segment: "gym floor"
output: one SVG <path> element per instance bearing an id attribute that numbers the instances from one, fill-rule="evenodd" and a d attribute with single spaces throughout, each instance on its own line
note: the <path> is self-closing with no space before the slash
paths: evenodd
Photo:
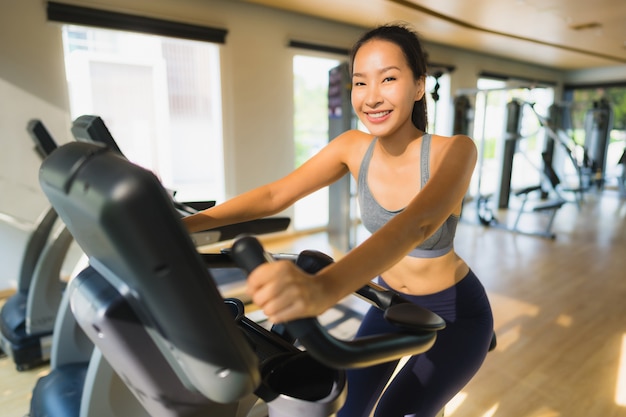
<path id="1" fill-rule="evenodd" d="M 487 288 L 494 311 L 498 344 L 474 379 L 446 407 L 446 417 L 585 417 L 598 416 L 609 417 L 626 416 L 626 238 L 626 201 L 612 189 L 599 193 L 588 193 L 580 210 L 575 204 L 566 204 L 557 214 L 553 228 L 557 238 L 553 240 L 478 225 L 470 204 L 465 208 L 456 239 L 456 250 L 471 266 Z M 9 359 L 3 357 L 0 361 L 0 408 L 2 417 L 23 417 L 28 414 L 30 394 L 36 380 L 47 372 L 47 367 L 18 373 Z M 317 249 L 335 256 L 324 232 L 276 242 L 271 251 L 297 252 L 304 249 Z M 541 228 L 542 216 L 528 213 L 520 227 Z M 342 320 L 340 332 L 348 336 L 355 330 L 357 319 Z M 497 213 L 502 222 L 508 215 L 504 213 Z M 348 304 L 358 312 L 362 305 Z"/>

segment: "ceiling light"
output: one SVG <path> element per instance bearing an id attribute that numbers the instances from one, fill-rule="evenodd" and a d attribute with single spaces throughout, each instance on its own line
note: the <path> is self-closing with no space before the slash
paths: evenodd
<path id="1" fill-rule="evenodd" d="M 602 24 L 597 22 L 587 22 L 589 23 L 585 23 L 574 25 L 570 25 L 570 29 L 572 29 L 578 31 L 592 29 L 598 29 L 602 28 Z"/>

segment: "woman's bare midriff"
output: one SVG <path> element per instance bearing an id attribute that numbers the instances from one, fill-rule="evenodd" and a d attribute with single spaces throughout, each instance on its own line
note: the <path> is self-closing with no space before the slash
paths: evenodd
<path id="1" fill-rule="evenodd" d="M 467 265 L 453 250 L 445 255 L 437 258 L 417 258 L 408 256 L 386 272 L 382 274 L 383 279 L 393 289 L 402 293 L 413 295 L 424 295 L 437 293 L 453 286 L 464 278 L 470 270 Z"/>

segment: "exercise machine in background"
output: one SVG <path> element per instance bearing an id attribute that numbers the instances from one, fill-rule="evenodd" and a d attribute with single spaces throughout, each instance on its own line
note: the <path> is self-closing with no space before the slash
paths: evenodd
<path id="1" fill-rule="evenodd" d="M 454 133 L 471 135 L 473 130 L 483 130 L 477 141 L 479 150 L 476 177 L 475 196 L 467 195 L 464 204 L 464 213 L 467 203 L 473 199 L 475 203 L 475 211 L 479 224 L 519 233 L 551 238 L 555 237 L 552 227 L 557 211 L 567 202 L 560 194 L 559 188 L 561 183 L 560 179 L 553 168 L 548 154 L 545 150 L 541 152 L 541 161 L 536 161 L 528 156 L 523 149 L 528 146 L 531 135 L 536 141 L 541 139 L 536 132 L 529 134 L 522 134 L 522 126 L 524 101 L 513 99 L 506 104 L 501 142 L 496 145 L 498 170 L 494 190 L 487 192 L 483 190 L 483 184 L 487 147 L 485 138 L 486 134 L 488 97 L 490 92 L 525 89 L 530 89 L 530 87 L 497 88 L 492 90 L 475 90 L 474 94 L 480 94 L 485 107 L 477 126 L 473 126 L 476 121 L 476 113 L 467 94 L 461 94 L 455 98 Z M 512 189 L 512 180 L 516 156 L 520 156 L 534 173 L 527 173 L 526 178 L 538 177 L 537 183 L 527 184 L 517 189 Z M 523 220 L 527 214 L 540 215 L 547 218 L 542 222 L 537 217 L 533 223 L 538 224 L 544 223 L 544 227 L 526 227 Z M 496 213 L 501 210 L 507 210 L 507 213 L 513 212 L 514 220 L 499 220 Z M 510 198 L 515 197 L 514 202 Z"/>
<path id="2" fill-rule="evenodd" d="M 507 104 L 505 138 L 503 153 L 502 173 L 500 178 L 497 208 L 512 208 L 517 211 L 512 225 L 500 223 L 492 213 L 487 205 L 490 197 L 480 196 L 481 209 L 478 213 L 483 223 L 493 227 L 500 227 L 516 233 L 533 235 L 553 239 L 557 236 L 552 230 L 553 223 L 558 211 L 566 202 L 559 191 L 560 179 L 553 168 L 551 158 L 544 145 L 539 166 L 521 149 L 523 141 L 528 140 L 528 136 L 521 135 L 522 126 L 523 108 L 528 105 L 535 111 L 533 105 L 513 99 Z M 518 189 L 511 189 L 511 184 L 515 155 L 521 155 L 534 170 L 539 173 L 538 183 Z M 520 220 L 528 214 L 541 215 L 545 217 L 544 227 L 524 228 L 520 227 Z M 509 199 L 511 194 L 520 200 L 517 207 L 510 205 Z M 489 216 L 489 222 L 485 222 L 485 216 Z"/>
<path id="3" fill-rule="evenodd" d="M 576 181 L 563 180 L 566 186 L 565 190 L 575 194 L 576 201 L 580 208 L 584 200 L 584 194 L 590 191 L 602 191 L 607 182 L 607 163 L 610 137 L 610 133 L 613 127 L 613 110 L 611 105 L 605 98 L 594 102 L 591 107 L 585 112 L 583 124 L 584 138 L 582 142 L 575 140 L 571 103 L 554 103 L 548 110 L 548 115 L 544 116 L 537 112 L 532 103 L 527 103 L 533 111 L 547 135 L 546 144 L 546 151 L 552 156 L 564 155 L 567 163 L 573 167 L 576 175 Z M 565 178 L 566 172 L 560 173 Z"/>
<path id="4" fill-rule="evenodd" d="M 587 111 L 584 122 L 585 138 L 584 148 L 591 164 L 592 180 L 592 184 L 599 189 L 603 188 L 606 182 L 606 167 L 608 148 L 610 140 L 610 132 L 613 126 L 613 110 L 611 104 L 605 99 L 601 99 L 592 103 L 592 108 Z"/>
<path id="5" fill-rule="evenodd" d="M 585 193 L 590 190 L 591 185 L 592 165 L 585 147 L 577 143 L 574 139 L 568 132 L 567 126 L 571 124 L 569 110 L 567 105 L 552 104 L 548 110 L 548 116 L 541 115 L 536 109 L 534 103 L 527 102 L 524 104 L 530 108 L 546 135 L 544 150 L 544 165 L 550 168 L 557 176 L 554 166 L 555 155 L 559 154 L 564 156 L 575 173 L 575 180 L 566 182 L 560 189 L 563 193 L 571 193 L 574 197 L 574 201 L 580 210 L 584 201 Z"/>
<path id="6" fill-rule="evenodd" d="M 618 162 L 621 166 L 621 174 L 619 179 L 618 180 L 618 186 L 620 195 L 622 198 L 626 198 L 626 146 Z"/>
<path id="7" fill-rule="evenodd" d="M 71 234 L 59 220 L 56 211 L 51 207 L 42 215 L 27 242 L 24 252 L 17 281 L 17 292 L 7 299 L 0 312 L 0 344 L 7 355 L 12 358 L 18 371 L 28 370 L 48 363 L 50 359 L 54 325 L 64 289 L 72 269 L 78 262 L 83 253 L 75 247 Z M 43 160 L 57 148 L 57 143 L 40 120 L 34 119 L 27 124 L 27 130 L 35 145 L 35 151 Z"/>
<path id="8" fill-rule="evenodd" d="M 464 214 L 471 208 L 476 208 L 477 221 L 485 226 L 496 227 L 522 233 L 520 216 L 529 209 L 530 195 L 537 195 L 546 202 L 534 206 L 530 212 L 548 215 L 547 226 L 536 234 L 548 237 L 554 236 L 550 229 L 557 210 L 562 207 L 561 201 L 575 203 L 581 210 L 587 192 L 602 191 L 605 185 L 616 180 L 620 195 L 624 195 L 626 175 L 622 167 L 615 179 L 607 170 L 607 157 L 613 120 L 611 104 L 605 100 L 597 100 L 584 115 L 584 124 L 576 127 L 584 132 L 584 140 L 576 141 L 571 104 L 546 103 L 552 100 L 546 87 L 535 85 L 504 85 L 496 88 L 459 90 L 454 100 L 454 118 L 453 133 L 465 134 L 475 139 L 479 150 L 477 169 L 464 202 Z M 520 165 L 513 171 L 513 160 L 523 158 L 532 165 L 532 170 L 520 173 Z M 524 207 L 518 213 L 512 225 L 505 221 L 498 221 L 496 214 L 501 217 L 506 216 L 519 207 Z M 515 98 L 507 103 L 506 111 L 492 99 L 498 91 L 500 99 L 506 96 Z M 498 124 L 505 119 L 506 124 L 501 135 L 493 134 L 494 123 Z M 526 178 L 531 171 L 541 177 L 537 184 L 529 184 Z M 539 128 L 530 134 L 526 132 L 533 123 L 538 120 Z M 538 111 L 535 103 L 546 108 L 545 112 Z M 544 149 L 536 149 L 538 143 Z M 475 202 L 473 206 L 468 206 L 468 202 Z M 495 148 L 496 157 L 491 156 Z"/>

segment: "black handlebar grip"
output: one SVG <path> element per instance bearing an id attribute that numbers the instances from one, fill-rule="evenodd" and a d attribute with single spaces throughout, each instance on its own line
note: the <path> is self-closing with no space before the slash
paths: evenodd
<path id="1" fill-rule="evenodd" d="M 341 340 L 331 335 L 319 322 L 317 318 L 311 317 L 286 322 L 285 325 L 290 334 L 297 339 L 313 357 L 325 364 L 334 368 L 355 368 L 369 366 L 398 359 L 407 355 L 412 355 L 424 352 L 432 346 L 436 338 L 436 331 L 409 331 L 405 326 L 396 333 L 389 333 L 351 340 Z M 235 241 L 231 249 L 231 255 L 238 266 L 249 273 L 261 264 L 272 260 L 271 256 L 267 254 L 258 240 L 251 236 L 244 236 Z M 400 319 L 406 314 L 401 314 L 393 318 Z"/>
<path id="2" fill-rule="evenodd" d="M 230 255 L 240 268 L 244 269 L 248 274 L 261 264 L 273 260 L 266 252 L 258 240 L 252 236 L 243 236 L 238 238 L 233 244 L 231 250 Z"/>

